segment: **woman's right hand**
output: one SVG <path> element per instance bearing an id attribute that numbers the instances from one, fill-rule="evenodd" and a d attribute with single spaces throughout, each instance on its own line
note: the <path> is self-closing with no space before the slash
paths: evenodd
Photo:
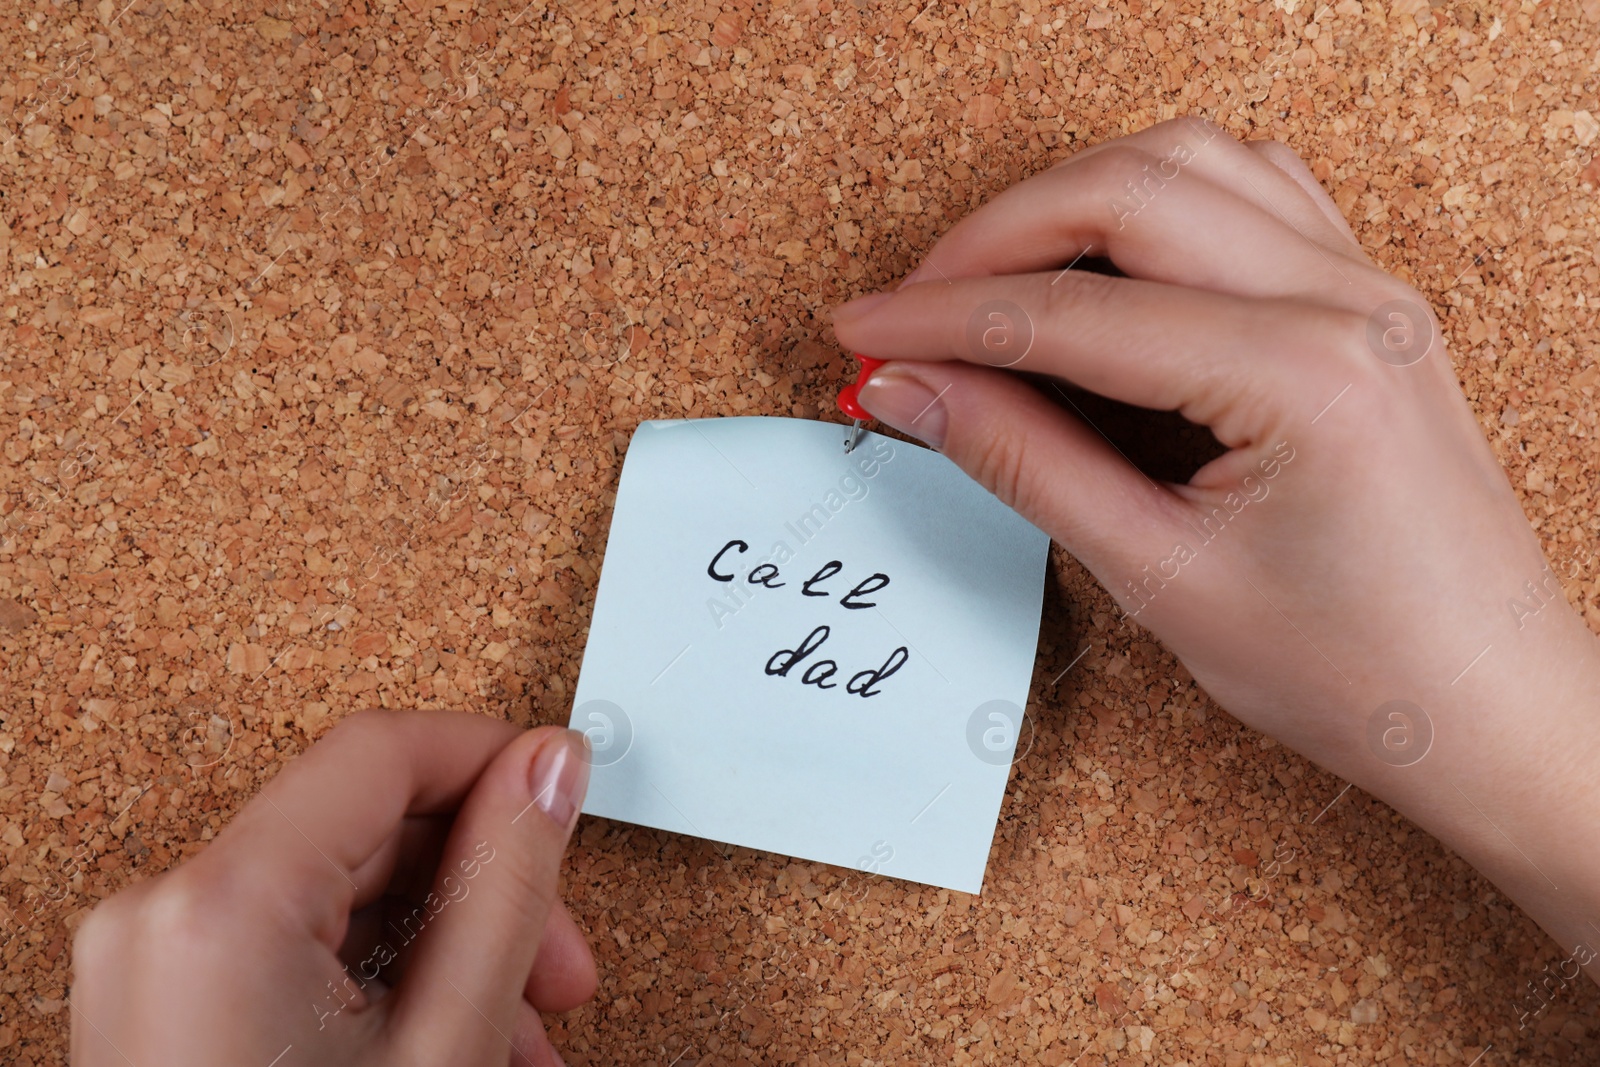
<path id="1" fill-rule="evenodd" d="M 1600 676 L 1595 639 L 1569 605 L 1459 385 L 1435 320 L 1419 292 L 1373 265 L 1307 167 L 1280 143 L 1238 143 L 1209 122 L 1179 119 L 1084 151 L 1008 190 L 953 228 L 898 290 L 845 304 L 834 319 L 842 345 L 889 362 L 860 391 L 860 402 L 881 421 L 926 440 L 1079 557 L 1132 617 L 1163 639 L 1211 696 L 1241 719 L 1393 804 L 1477 863 L 1565 943 L 1595 935 L 1586 923 L 1600 912 L 1600 867 L 1566 845 L 1564 818 L 1600 824 L 1592 783 L 1600 773 L 1600 737 L 1591 719 Z M 1155 484 L 1090 423 L 1009 371 L 1042 373 L 1128 404 L 1175 412 L 1210 429 L 1228 451 L 1182 484 Z M 1062 270 L 1084 254 L 1109 257 L 1128 277 Z"/>

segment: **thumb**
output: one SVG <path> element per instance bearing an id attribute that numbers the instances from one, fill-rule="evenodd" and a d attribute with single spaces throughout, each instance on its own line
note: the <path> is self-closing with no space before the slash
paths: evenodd
<path id="1" fill-rule="evenodd" d="M 397 1046 L 416 1051 L 416 1063 L 506 1063 L 514 1036 L 526 1039 L 524 990 L 557 899 L 560 864 L 588 784 L 589 758 L 585 736 L 575 731 L 545 726 L 516 738 L 486 768 L 461 806 L 443 851 L 434 889 L 423 906 L 388 931 L 396 937 L 416 937 L 427 926 L 396 993 L 392 1027 Z"/>
<path id="2" fill-rule="evenodd" d="M 1169 514 L 1175 499 L 1129 462 L 1108 439 L 1079 416 L 1066 412 L 1028 383 L 1010 372 L 957 362 L 894 361 L 876 370 L 859 390 L 858 401 L 877 419 L 938 449 L 994 495 L 1067 548 L 1104 581 L 1128 559 L 1149 552 L 1165 524 L 1151 518 Z"/>

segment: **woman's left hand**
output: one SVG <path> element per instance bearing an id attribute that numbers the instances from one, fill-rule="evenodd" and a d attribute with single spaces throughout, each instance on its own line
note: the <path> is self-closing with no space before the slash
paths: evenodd
<path id="1" fill-rule="evenodd" d="M 72 1060 L 81 1067 L 134 1063 L 271 1065 L 392 1063 L 559 1065 L 538 1012 L 571 1010 L 591 997 L 597 985 L 594 963 L 581 932 L 557 898 L 560 862 L 587 787 L 588 763 L 583 735 L 549 726 L 525 732 L 503 722 L 463 713 L 385 711 L 356 713 L 281 772 L 197 858 L 108 899 L 93 911 L 75 937 Z"/>

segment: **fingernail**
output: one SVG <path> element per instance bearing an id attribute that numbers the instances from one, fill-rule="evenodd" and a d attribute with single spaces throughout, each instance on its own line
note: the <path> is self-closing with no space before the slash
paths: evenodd
<path id="1" fill-rule="evenodd" d="M 550 738 L 537 752 L 530 769 L 530 787 L 534 795 L 534 802 L 560 829 L 569 830 L 576 817 L 588 782 L 589 771 L 583 750 L 588 741 L 581 732 L 566 729 L 562 736 Z"/>
<path id="2" fill-rule="evenodd" d="M 841 319 L 854 320 L 863 317 L 889 299 L 894 294 L 886 292 L 879 292 L 857 298 L 842 305 L 834 311 L 834 317 L 836 322 Z"/>
<path id="3" fill-rule="evenodd" d="M 860 388 L 857 399 L 874 417 L 901 431 L 917 437 L 936 449 L 943 447 L 947 426 L 947 416 L 942 393 L 937 394 L 917 379 L 891 366 L 876 371 Z"/>

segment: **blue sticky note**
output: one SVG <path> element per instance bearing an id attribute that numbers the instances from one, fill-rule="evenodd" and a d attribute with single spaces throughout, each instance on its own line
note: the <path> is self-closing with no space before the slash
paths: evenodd
<path id="1" fill-rule="evenodd" d="M 1027 699 L 1038 638 L 1048 538 L 935 452 L 868 432 L 850 455 L 842 451 L 847 429 L 837 424 L 769 417 L 644 422 L 631 441 L 622 472 L 571 722 L 591 738 L 593 763 L 585 813 L 968 892 L 979 892 Z"/>

